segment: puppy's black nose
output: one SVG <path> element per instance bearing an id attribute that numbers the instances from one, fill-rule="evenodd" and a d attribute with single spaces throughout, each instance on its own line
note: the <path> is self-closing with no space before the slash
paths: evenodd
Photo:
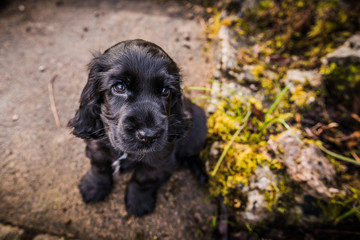
<path id="1" fill-rule="evenodd" d="M 137 137 L 141 142 L 148 143 L 152 143 L 155 139 L 159 137 L 159 135 L 160 135 L 158 131 L 147 128 L 136 131 L 138 132 L 137 133 Z"/>

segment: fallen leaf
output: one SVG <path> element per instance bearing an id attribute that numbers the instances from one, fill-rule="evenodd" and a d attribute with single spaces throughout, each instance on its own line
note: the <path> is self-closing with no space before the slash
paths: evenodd
<path id="1" fill-rule="evenodd" d="M 349 149 L 350 149 L 358 145 L 358 142 L 353 140 L 349 140 L 351 141 L 347 141 L 346 144 Z"/>
<path id="2" fill-rule="evenodd" d="M 360 122 L 360 118 L 359 115 L 355 114 L 357 113 L 352 113 L 354 114 L 351 114 L 351 117 L 357 121 Z"/>
<path id="3" fill-rule="evenodd" d="M 260 121 L 264 121 L 265 120 L 265 116 L 264 112 L 256 108 L 256 107 L 252 102 L 251 105 L 251 109 L 253 113 Z"/>

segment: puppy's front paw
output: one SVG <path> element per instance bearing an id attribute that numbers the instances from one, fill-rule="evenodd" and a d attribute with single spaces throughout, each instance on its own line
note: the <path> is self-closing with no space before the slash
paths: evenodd
<path id="1" fill-rule="evenodd" d="M 96 202 L 102 201 L 111 191 L 112 185 L 112 178 L 113 177 L 104 175 L 94 174 L 93 174 L 90 169 L 83 177 L 80 182 L 79 187 L 78 185 L 83 200 L 85 203 Z"/>
<path id="2" fill-rule="evenodd" d="M 125 202 L 127 211 L 131 214 L 137 217 L 141 217 L 148 214 L 152 213 L 154 211 L 156 199 L 156 189 L 154 188 L 143 189 L 141 188 L 135 183 L 130 182 L 127 187 L 126 191 Z"/>

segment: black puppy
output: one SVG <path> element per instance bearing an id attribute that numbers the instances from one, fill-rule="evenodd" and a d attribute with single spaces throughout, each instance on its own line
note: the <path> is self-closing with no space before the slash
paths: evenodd
<path id="1" fill-rule="evenodd" d="M 103 53 L 95 56 L 89 65 L 90 72 L 87 83 L 83 90 L 80 100 L 80 106 L 69 125 L 73 130 L 73 134 L 86 140 L 86 155 L 91 161 L 91 168 L 81 180 L 79 187 L 83 199 L 86 203 L 102 201 L 110 192 L 113 182 L 112 174 L 118 172 L 135 171 L 127 186 L 125 200 L 127 211 L 136 216 L 142 216 L 150 213 L 154 210 L 157 190 L 161 184 L 168 180 L 172 173 L 180 163 L 185 163 L 203 183 L 207 181 L 207 177 L 203 170 L 199 157 L 199 153 L 204 145 L 207 133 L 205 112 L 182 96 L 180 84 L 181 80 L 179 69 L 173 60 L 158 46 L 152 43 L 140 39 L 120 42 Z"/>

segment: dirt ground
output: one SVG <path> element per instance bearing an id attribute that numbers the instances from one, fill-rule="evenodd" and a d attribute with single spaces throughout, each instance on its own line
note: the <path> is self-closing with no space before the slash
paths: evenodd
<path id="1" fill-rule="evenodd" d="M 66 126 L 69 119 L 74 115 L 82 88 L 87 80 L 87 64 L 91 58 L 91 52 L 102 51 L 122 40 L 140 38 L 151 41 L 161 46 L 176 61 L 183 71 L 185 85 L 205 85 L 209 75 L 209 66 L 202 54 L 203 35 L 201 25 L 196 16 L 199 9 L 185 4 L 178 5 L 174 2 L 134 1 L 44 1 L 9 1 L 1 6 L 0 13 L 0 205 L 0 222 L 7 223 L 36 231 L 84 239 L 187 239 L 206 238 L 211 230 L 210 223 L 216 208 L 207 200 L 208 194 L 205 188 L 200 185 L 188 170 L 180 170 L 160 189 L 156 211 L 152 215 L 142 218 L 134 218 L 126 213 L 124 203 L 124 190 L 128 175 L 117 178 L 112 194 L 102 203 L 85 205 L 82 201 L 76 185 L 90 165 L 84 154 L 84 142 L 72 136 Z M 60 120 L 61 127 L 57 129 L 50 105 L 48 84 L 57 75 L 53 84 L 55 103 Z"/>

